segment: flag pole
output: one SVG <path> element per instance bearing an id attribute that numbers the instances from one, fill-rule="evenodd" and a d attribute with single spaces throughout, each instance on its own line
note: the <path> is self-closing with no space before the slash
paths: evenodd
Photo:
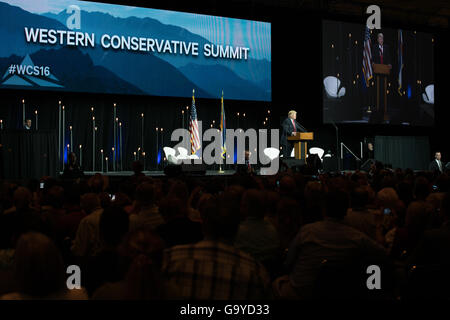
<path id="1" fill-rule="evenodd" d="M 224 136 L 224 131 L 226 130 L 225 125 L 225 116 L 224 112 L 223 95 L 223 91 L 222 89 L 221 106 L 221 112 L 220 117 L 221 117 L 220 121 L 221 137 L 222 144 L 221 148 L 222 150 L 221 154 L 221 158 L 224 159 L 224 156 L 226 151 L 225 146 L 225 142 L 223 138 Z M 219 165 L 219 173 L 223 175 L 224 171 L 222 167 L 222 160 Z"/>

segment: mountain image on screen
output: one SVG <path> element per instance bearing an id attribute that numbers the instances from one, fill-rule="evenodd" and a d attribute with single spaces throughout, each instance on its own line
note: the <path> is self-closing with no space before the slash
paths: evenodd
<path id="1" fill-rule="evenodd" d="M 96 63 L 109 69 L 121 77 L 130 81 L 147 93 L 159 95 L 171 95 L 180 96 L 178 93 L 170 94 L 158 92 L 149 92 L 154 76 L 160 82 L 169 83 L 177 80 L 170 75 L 162 73 L 159 69 L 154 67 L 163 60 L 181 72 L 185 78 L 191 80 L 199 90 L 198 97 L 217 97 L 223 88 L 228 99 L 271 100 L 271 61 L 254 59 L 242 60 L 233 60 L 217 59 L 205 57 L 201 54 L 195 57 L 189 57 L 182 55 L 142 53 L 131 54 L 127 52 L 108 51 L 97 46 L 96 50 L 90 49 L 85 49 Z M 205 43 L 211 43 L 204 38 L 178 26 L 164 24 L 155 19 L 134 17 L 120 18 L 99 12 L 90 12 L 82 11 L 82 20 L 81 31 L 96 34 L 96 39 L 107 30 L 108 34 L 116 34 L 120 36 L 152 37 L 168 40 L 180 40 L 198 43 L 201 49 Z M 67 12 L 63 11 L 58 14 L 46 13 L 46 17 L 52 18 L 64 24 L 68 16 Z M 131 63 L 139 66 L 140 76 L 123 66 Z M 211 86 L 211 75 L 219 79 L 217 85 Z M 150 57 L 161 59 L 155 60 L 146 63 L 145 59 L 152 59 Z M 190 89 L 180 95 L 189 96 Z M 200 71 L 206 74 L 193 74 Z M 241 92 L 245 92 L 245 96 L 242 96 Z M 116 63 L 120 59 L 121 63 Z"/>

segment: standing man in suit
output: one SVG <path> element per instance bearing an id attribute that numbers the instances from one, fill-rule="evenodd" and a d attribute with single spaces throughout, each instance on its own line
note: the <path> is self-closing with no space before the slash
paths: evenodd
<path id="1" fill-rule="evenodd" d="M 31 130 L 32 126 L 32 122 L 31 119 L 27 119 L 24 123 L 23 128 L 25 130 Z"/>
<path id="2" fill-rule="evenodd" d="M 293 147 L 293 143 L 287 140 L 287 138 L 296 134 L 296 132 L 306 132 L 306 129 L 297 122 L 296 119 L 297 112 L 294 109 L 288 112 L 288 117 L 283 121 L 282 125 L 281 144 L 283 153 L 283 157 L 290 157 Z"/>
<path id="3" fill-rule="evenodd" d="M 429 171 L 441 173 L 443 173 L 443 165 L 441 161 L 441 153 L 439 152 L 435 152 L 435 159 L 430 163 L 429 167 Z"/>
<path id="4" fill-rule="evenodd" d="M 389 47 L 388 45 L 384 44 L 384 35 L 380 32 L 377 36 L 377 42 L 373 45 L 372 50 L 372 63 L 381 64 L 385 64 L 392 68 L 391 62 L 391 58 L 390 54 Z"/>

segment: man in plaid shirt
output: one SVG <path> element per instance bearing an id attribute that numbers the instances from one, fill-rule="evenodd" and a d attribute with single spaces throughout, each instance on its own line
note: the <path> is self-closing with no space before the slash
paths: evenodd
<path id="1" fill-rule="evenodd" d="M 262 265 L 249 255 L 233 246 L 234 239 L 239 225 L 239 207 L 232 207 L 233 201 L 229 200 L 226 193 L 212 198 L 205 204 L 202 211 L 204 240 L 194 244 L 176 246 L 165 250 L 162 269 L 171 286 L 177 289 L 177 298 L 192 299 L 210 299 L 225 300 L 262 299 L 270 297 L 270 279 L 268 273 Z"/>

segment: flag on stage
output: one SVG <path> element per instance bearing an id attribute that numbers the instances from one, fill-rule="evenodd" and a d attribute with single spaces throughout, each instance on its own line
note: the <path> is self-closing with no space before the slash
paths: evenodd
<path id="1" fill-rule="evenodd" d="M 373 76 L 372 63 L 371 48 L 370 31 L 368 27 L 366 26 L 365 36 L 364 41 L 363 60 L 363 64 L 362 68 L 364 75 L 365 84 L 368 89 L 369 86 L 369 82 L 372 78 Z"/>
<path id="2" fill-rule="evenodd" d="M 200 148 L 199 130 L 198 127 L 197 114 L 195 104 L 195 98 L 194 96 L 195 90 L 193 90 L 192 97 L 192 104 L 190 116 L 189 128 L 190 136 L 191 150 L 191 154 L 195 154 Z"/>
<path id="3" fill-rule="evenodd" d="M 402 94 L 402 73 L 404 65 L 403 64 L 403 38 L 402 31 L 400 28 L 398 31 L 398 63 L 399 67 L 398 78 L 398 92 L 401 96 Z"/>
<path id="4" fill-rule="evenodd" d="M 225 159 L 226 147 L 226 126 L 225 115 L 224 104 L 223 91 L 222 89 L 221 106 L 221 118 L 220 125 L 222 145 L 222 151 L 221 155 L 223 159 Z"/>

